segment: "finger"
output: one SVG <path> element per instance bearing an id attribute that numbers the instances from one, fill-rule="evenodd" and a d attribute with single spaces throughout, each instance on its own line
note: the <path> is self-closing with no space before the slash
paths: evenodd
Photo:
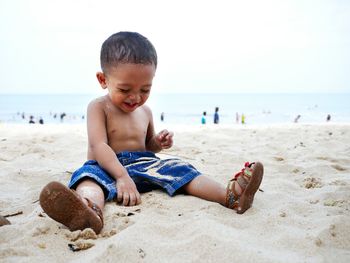
<path id="1" fill-rule="evenodd" d="M 160 141 L 163 141 L 166 135 L 164 134 L 160 134 L 158 138 L 159 138 Z"/>
<path id="2" fill-rule="evenodd" d="M 167 136 L 169 132 L 167 130 L 163 130 L 159 133 L 161 138 L 163 139 Z"/>
<path id="3" fill-rule="evenodd" d="M 171 139 L 173 136 L 173 132 L 167 132 L 166 134 L 166 138 L 169 139 Z"/>
<path id="4" fill-rule="evenodd" d="M 136 203 L 136 195 L 133 193 L 131 193 L 130 196 L 129 204 L 130 206 L 134 206 Z"/>
<path id="5" fill-rule="evenodd" d="M 166 143 L 167 145 L 171 145 L 173 142 L 172 138 L 167 138 Z"/>
<path id="6" fill-rule="evenodd" d="M 168 135 L 171 139 L 174 135 L 174 133 L 172 132 L 168 132 Z"/>
<path id="7" fill-rule="evenodd" d="M 123 206 L 127 206 L 129 203 L 129 193 L 124 193 L 123 196 Z"/>
<path id="8" fill-rule="evenodd" d="M 156 138 L 160 143 L 163 139 L 162 135 L 160 134 L 158 134 Z"/>
<path id="9" fill-rule="evenodd" d="M 137 192 L 136 197 L 136 205 L 139 205 L 141 202 L 141 196 L 139 192 Z"/>
<path id="10" fill-rule="evenodd" d="M 118 191 L 117 194 L 117 202 L 120 203 L 123 199 L 123 193 L 120 191 Z"/>
<path id="11" fill-rule="evenodd" d="M 164 141 L 167 141 L 165 142 L 169 141 L 170 138 L 168 133 L 164 138 Z"/>
<path id="12" fill-rule="evenodd" d="M 169 144 L 165 143 L 164 143 L 161 145 L 163 149 L 165 149 L 170 148 Z"/>
<path id="13" fill-rule="evenodd" d="M 161 144 L 163 148 L 167 148 L 171 147 L 172 143 L 171 141 L 168 141 L 164 142 Z"/>
<path id="14" fill-rule="evenodd" d="M 168 134 L 167 134 L 165 138 L 166 142 L 168 142 L 168 144 L 172 143 L 173 139 L 173 133 L 171 132 Z"/>

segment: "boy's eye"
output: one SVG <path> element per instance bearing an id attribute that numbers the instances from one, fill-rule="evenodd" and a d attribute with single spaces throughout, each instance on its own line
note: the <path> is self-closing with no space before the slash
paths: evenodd
<path id="1" fill-rule="evenodd" d="M 123 93 L 126 93 L 130 90 L 126 89 L 121 89 L 119 88 L 118 90 Z"/>
<path id="2" fill-rule="evenodd" d="M 144 93 L 149 93 L 151 91 L 148 89 L 142 89 L 141 92 Z"/>

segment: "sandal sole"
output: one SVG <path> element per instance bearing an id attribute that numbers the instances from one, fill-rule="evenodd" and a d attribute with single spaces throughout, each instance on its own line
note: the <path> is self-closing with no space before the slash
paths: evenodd
<path id="1" fill-rule="evenodd" d="M 79 195 L 64 185 L 58 182 L 51 182 L 43 188 L 40 194 L 40 204 L 43 209 L 48 216 L 57 221 L 68 227 L 72 231 L 78 230 L 82 230 L 86 228 L 90 228 L 94 230 L 97 235 L 100 232 L 103 226 L 103 224 L 100 218 L 95 211 L 85 204 Z"/>
<path id="2" fill-rule="evenodd" d="M 243 214 L 246 210 L 250 208 L 253 202 L 255 193 L 257 192 L 261 183 L 263 177 L 264 169 L 262 163 L 258 162 L 254 164 L 253 169 L 251 180 L 240 197 L 238 207 L 237 213 L 239 214 Z"/>

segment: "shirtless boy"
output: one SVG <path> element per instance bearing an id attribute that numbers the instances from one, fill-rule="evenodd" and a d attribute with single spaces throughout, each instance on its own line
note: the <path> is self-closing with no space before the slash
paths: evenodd
<path id="1" fill-rule="evenodd" d="M 171 159 L 161 160 L 154 154 L 164 149 L 169 149 L 173 144 L 173 133 L 166 130 L 155 133 L 151 109 L 145 104 L 150 94 L 153 80 L 157 66 L 157 57 L 156 50 L 148 39 L 137 33 L 129 32 L 120 32 L 111 36 L 103 43 L 101 51 L 101 65 L 102 71 L 96 74 L 97 79 L 103 89 L 107 89 L 107 94 L 90 102 L 87 111 L 88 152 L 87 156 L 88 160 L 82 167 L 73 173 L 69 184 L 69 188 L 58 182 L 51 182 L 42 189 L 40 196 L 40 203 L 43 209 L 50 217 L 66 226 L 72 231 L 80 229 L 91 228 L 98 234 L 103 227 L 103 209 L 106 201 L 115 200 L 125 206 L 139 205 L 141 201 L 140 193 L 154 189 L 164 189 L 171 197 L 180 191 L 187 194 L 218 203 L 236 211 L 241 214 L 251 207 L 255 194 L 259 187 L 263 176 L 263 167 L 261 163 L 246 163 L 244 168 L 225 187 L 208 177 L 203 175 L 190 164 L 178 159 Z"/>

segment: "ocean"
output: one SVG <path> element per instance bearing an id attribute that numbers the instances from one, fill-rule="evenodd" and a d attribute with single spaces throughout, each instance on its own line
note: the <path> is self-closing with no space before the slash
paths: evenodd
<path id="1" fill-rule="evenodd" d="M 155 123 L 160 123 L 160 113 L 164 112 L 164 122 L 171 124 L 201 124 L 202 113 L 206 111 L 207 123 L 213 123 L 213 116 L 215 107 L 219 107 L 220 124 L 235 124 L 237 113 L 241 122 L 241 115 L 244 114 L 246 125 L 252 125 L 283 123 L 290 123 L 294 121 L 296 116 L 300 115 L 298 122 L 303 123 L 319 123 L 326 122 L 327 114 L 331 116 L 331 122 L 345 122 L 350 123 L 350 94 L 229 94 L 190 94 L 186 93 L 168 94 L 161 94 L 153 93 L 147 102 L 152 109 Z M 30 114 L 36 123 L 42 118 L 45 123 L 84 123 L 86 119 L 86 108 L 88 104 L 96 95 L 80 94 L 62 94 L 58 95 L 37 94 L 33 95 L 0 95 L 0 122 L 21 123 L 28 123 Z M 61 119 L 60 117 L 64 112 L 65 116 Z"/>

